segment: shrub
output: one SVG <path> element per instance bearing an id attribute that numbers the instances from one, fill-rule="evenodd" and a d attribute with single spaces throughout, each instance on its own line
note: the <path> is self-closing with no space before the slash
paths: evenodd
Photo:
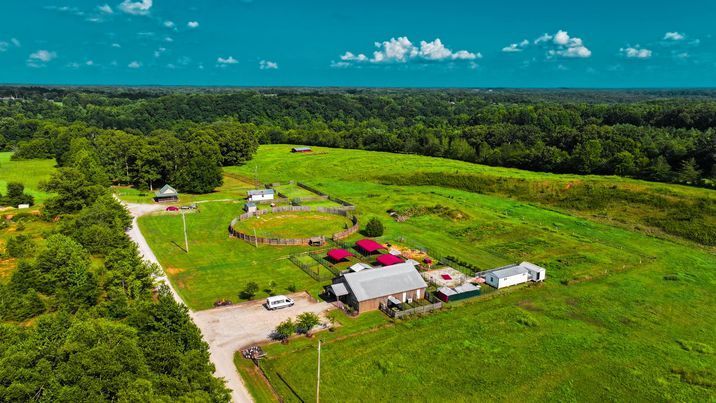
<path id="1" fill-rule="evenodd" d="M 246 299 L 250 300 L 254 298 L 259 289 L 259 285 L 255 282 L 251 282 L 247 283 L 246 287 L 244 289 L 238 296 L 242 299 Z"/>
<path id="2" fill-rule="evenodd" d="M 304 333 L 309 336 L 311 330 L 320 323 L 320 319 L 315 313 L 309 312 L 305 312 L 297 316 L 296 326 L 299 333 Z"/>
<path id="3" fill-rule="evenodd" d="M 18 258 L 27 257 L 31 255 L 35 245 L 33 241 L 29 236 L 22 234 L 16 236 L 11 238 L 7 241 L 6 250 L 6 254 L 10 257 L 14 258 Z"/>
<path id="4" fill-rule="evenodd" d="M 275 339 L 281 340 L 285 340 L 287 339 L 296 332 L 296 325 L 290 318 L 280 323 L 276 328 L 273 335 Z"/>
<path id="5" fill-rule="evenodd" d="M 365 231 L 366 236 L 371 237 L 378 237 L 382 236 L 384 232 L 384 228 L 382 222 L 373 216 L 368 222 L 366 226 Z"/>

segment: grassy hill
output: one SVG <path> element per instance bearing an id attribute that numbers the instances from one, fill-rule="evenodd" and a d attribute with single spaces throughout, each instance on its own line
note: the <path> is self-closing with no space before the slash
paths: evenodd
<path id="1" fill-rule="evenodd" d="M 250 176 L 257 164 L 263 181 L 301 180 L 356 204 L 364 221 L 371 216 L 380 217 L 386 225 L 385 241 L 397 241 L 444 255 L 450 254 L 484 269 L 509 262 L 528 260 L 548 267 L 548 281 L 541 286 L 521 287 L 497 292 L 419 319 L 392 323 L 379 314 L 350 319 L 336 315 L 342 326 L 332 333 L 323 333 L 322 397 L 335 401 L 380 400 L 588 400 L 710 400 L 716 395 L 716 339 L 713 294 L 716 289 L 716 256 L 706 240 L 713 235 L 715 191 L 608 177 L 546 174 L 480 166 L 454 161 L 414 156 L 319 148 L 314 155 L 289 154 L 290 146 L 262 146 L 254 162 L 227 171 Z M 311 399 L 315 392 L 315 340 L 299 339 L 287 345 L 268 345 L 269 358 L 261 363 L 274 387 L 285 400 Z M 664 225 L 662 220 L 686 209 L 694 210 L 677 221 L 684 225 L 700 225 L 706 237 L 696 239 Z M 387 209 L 411 213 L 409 220 L 399 223 L 388 218 Z M 243 368 L 242 373 L 261 391 L 261 381 Z"/>
<path id="2" fill-rule="evenodd" d="M 45 201 L 49 195 L 45 192 L 39 189 L 39 184 L 43 181 L 48 180 L 50 176 L 55 169 L 55 161 L 51 159 L 43 160 L 28 160 L 14 161 L 10 159 L 12 152 L 0 152 L 0 193 L 6 193 L 7 182 L 22 182 L 25 186 L 26 192 L 34 196 L 36 205 Z"/>

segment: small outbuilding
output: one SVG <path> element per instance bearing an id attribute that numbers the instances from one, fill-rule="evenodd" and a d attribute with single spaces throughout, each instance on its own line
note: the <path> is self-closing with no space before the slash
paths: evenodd
<path id="1" fill-rule="evenodd" d="M 389 299 L 401 302 L 407 302 L 424 298 L 427 285 L 416 269 L 408 263 L 402 263 L 382 268 L 368 269 L 346 274 L 334 280 L 333 284 L 326 287 L 326 291 L 347 303 L 360 313 L 379 309 L 381 304 L 387 304 Z M 344 287 L 348 294 L 341 295 Z M 343 284 L 342 288 L 339 284 Z"/>
<path id="2" fill-rule="evenodd" d="M 382 254 L 376 258 L 377 263 L 378 263 L 383 266 L 389 266 L 397 264 L 404 263 L 405 261 L 401 258 L 397 256 L 390 254 Z"/>
<path id="3" fill-rule="evenodd" d="M 252 202 L 249 202 L 245 204 L 243 210 L 248 213 L 252 213 L 257 211 L 257 206 L 256 204 Z"/>
<path id="4" fill-rule="evenodd" d="M 292 154 L 293 153 L 307 153 L 312 152 L 312 149 L 309 147 L 295 147 L 291 149 Z"/>
<path id="5" fill-rule="evenodd" d="M 524 283 L 530 281 L 536 281 L 534 282 L 544 281 L 546 274 L 546 269 L 528 262 L 521 262 L 523 263 L 505 266 L 489 272 L 484 275 L 485 281 L 487 284 L 495 288 L 502 288 Z"/>
<path id="6" fill-rule="evenodd" d="M 248 200 L 254 202 L 256 201 L 273 200 L 275 196 L 275 192 L 274 189 L 258 189 L 256 190 L 251 190 L 247 192 L 248 196 Z"/>
<path id="7" fill-rule="evenodd" d="M 155 192 L 154 200 L 157 202 L 177 202 L 179 199 L 179 195 L 177 191 L 172 187 L 168 184 L 165 184 L 162 188 Z"/>
<path id="8" fill-rule="evenodd" d="M 373 269 L 374 268 L 370 265 L 366 263 L 359 262 L 349 267 L 350 272 L 359 272 L 363 270 L 369 269 Z"/>
<path id="9" fill-rule="evenodd" d="M 357 241 L 355 245 L 357 249 L 363 253 L 368 255 L 373 254 L 386 249 L 385 246 L 371 239 L 362 239 Z"/>
<path id="10" fill-rule="evenodd" d="M 344 249 L 330 249 L 327 254 L 327 258 L 336 263 L 343 261 L 348 259 L 348 258 L 353 256 L 353 254 L 348 251 Z"/>
<path id="11" fill-rule="evenodd" d="M 480 295 L 480 287 L 470 283 L 467 283 L 453 288 L 445 287 L 441 287 L 437 290 L 436 295 L 439 299 L 445 302 L 456 301 Z"/>

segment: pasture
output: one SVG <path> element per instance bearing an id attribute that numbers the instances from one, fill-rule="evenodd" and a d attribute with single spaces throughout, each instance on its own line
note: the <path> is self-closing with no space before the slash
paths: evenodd
<path id="1" fill-rule="evenodd" d="M 433 254 L 452 255 L 484 269 L 526 259 L 548 268 L 548 280 L 543 286 L 519 287 L 493 293 L 416 320 L 393 323 L 380 316 L 363 315 L 354 320 L 337 315 L 342 326 L 332 333 L 324 333 L 322 397 L 338 401 L 402 399 L 433 400 L 448 397 L 452 400 L 635 400 L 706 400 L 713 396 L 716 338 L 710 330 L 716 326 L 709 295 L 716 291 L 716 259 L 711 250 L 643 225 L 643 218 L 669 212 L 652 206 L 638 208 L 620 200 L 592 209 L 573 209 L 520 200 L 524 195 L 509 193 L 509 181 L 551 183 L 562 189 L 569 183 L 587 183 L 608 188 L 627 189 L 647 195 L 664 194 L 683 203 L 695 197 L 713 203 L 714 191 L 607 177 L 545 174 L 467 164 L 454 161 L 399 155 L 387 159 L 380 153 L 331 149 L 310 159 L 285 154 L 285 146 L 263 146 L 257 157 L 263 167 L 270 166 L 280 181 L 285 173 L 354 203 L 364 223 L 371 216 L 381 217 L 387 229 L 383 239 L 429 250 Z M 311 399 L 315 391 L 315 340 L 297 339 L 288 345 L 274 344 L 265 347 L 270 357 L 262 363 L 274 387 L 285 400 Z M 504 178 L 506 186 L 488 194 L 438 186 L 392 185 L 386 174 L 409 177 L 417 172 L 469 173 Z M 386 210 L 412 211 L 409 219 L 399 223 L 388 219 Z M 365 168 L 358 173 L 346 168 L 348 160 Z M 260 380 L 243 371 L 252 383 Z"/>
<path id="2" fill-rule="evenodd" d="M 373 400 L 549 400 L 706 400 L 714 396 L 716 321 L 712 296 L 716 288 L 714 248 L 697 244 L 649 223 L 697 200 L 706 233 L 713 218 L 714 191 L 610 177 L 544 174 L 416 156 L 329 149 L 309 158 L 288 153 L 285 145 L 262 146 L 254 161 L 272 175 L 266 181 L 299 180 L 354 204 L 361 223 L 378 216 L 386 227 L 382 240 L 425 250 L 433 257 L 452 255 L 484 270 L 525 259 L 548 268 L 547 282 L 540 286 L 523 286 L 489 293 L 470 301 L 450 305 L 445 311 L 414 320 L 392 322 L 380 313 L 366 314 L 354 319 L 335 313 L 340 326 L 335 332 L 324 332 L 323 397 L 338 401 Z M 316 293 L 322 286 L 285 259 L 308 248 L 254 246 L 226 236 L 227 223 L 240 212 L 241 203 L 213 202 L 202 204 L 200 213 L 187 215 L 191 253 L 184 253 L 180 217 L 161 214 L 140 219 L 140 227 L 180 293 L 193 309 L 208 308 L 215 299 L 226 297 L 234 300 L 247 281 L 257 281 L 262 288 L 273 279 L 280 293 L 291 285 Z M 287 401 L 312 399 L 315 382 L 315 339 L 296 339 L 287 345 L 271 344 L 265 348 L 270 357 L 262 363 L 275 389 Z M 462 180 L 495 179 L 486 191 Z M 271 399 L 265 385 L 253 384 L 258 400 Z M 251 166 L 225 168 L 229 174 L 250 175 Z M 576 193 L 580 198 L 567 203 L 572 189 L 583 187 L 600 191 Z M 243 365 L 241 372 L 250 383 L 262 380 Z M 408 218 L 399 223 L 388 216 L 387 210 L 399 211 Z M 647 201 L 659 195 L 669 199 L 660 206 Z M 429 173 L 444 177 L 447 187 L 435 182 Z"/>
<path id="3" fill-rule="evenodd" d="M 12 152 L 0 152 L 0 193 L 5 194 L 7 183 L 12 182 L 19 182 L 25 184 L 25 192 L 32 195 L 35 199 L 35 204 L 42 204 L 49 196 L 49 194 L 41 190 L 39 185 L 44 181 L 47 181 L 55 170 L 55 162 L 53 159 L 39 160 L 22 160 L 14 161 L 10 159 Z"/>

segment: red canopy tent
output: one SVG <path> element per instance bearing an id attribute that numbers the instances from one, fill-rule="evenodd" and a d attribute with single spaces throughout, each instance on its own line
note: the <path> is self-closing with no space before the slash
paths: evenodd
<path id="1" fill-rule="evenodd" d="M 396 264 L 402 263 L 406 262 L 402 259 L 396 256 L 389 254 L 384 254 L 377 257 L 376 261 L 383 266 L 390 266 Z"/>
<path id="2" fill-rule="evenodd" d="M 373 253 L 382 249 L 385 249 L 385 246 L 382 245 L 373 240 L 369 239 L 362 239 L 358 241 L 357 240 L 356 245 L 357 247 L 368 253 Z"/>
<path id="3" fill-rule="evenodd" d="M 343 260 L 351 256 L 353 256 L 350 252 L 344 249 L 333 249 L 328 251 L 327 256 L 329 258 L 335 262 L 338 262 Z"/>

